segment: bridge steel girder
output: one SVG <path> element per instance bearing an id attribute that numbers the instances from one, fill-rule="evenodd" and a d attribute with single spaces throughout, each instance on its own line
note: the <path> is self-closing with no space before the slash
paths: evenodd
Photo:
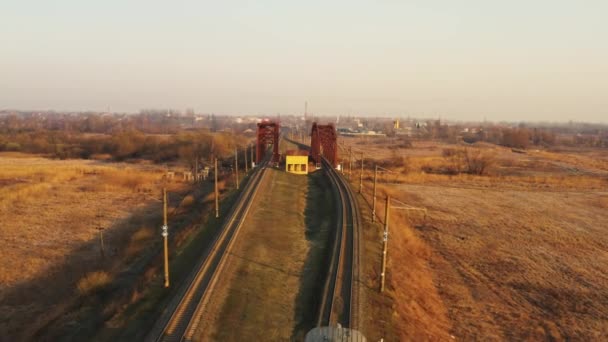
<path id="1" fill-rule="evenodd" d="M 257 124 L 257 133 L 256 156 L 256 164 L 259 164 L 263 158 L 265 150 L 269 145 L 273 145 L 273 149 L 272 160 L 273 163 L 278 163 L 280 159 L 279 150 L 279 133 L 280 129 L 278 122 L 265 121 Z"/>
<path id="2" fill-rule="evenodd" d="M 312 159 L 317 163 L 321 163 L 321 156 L 324 156 L 331 164 L 335 169 L 338 165 L 338 156 L 337 133 L 334 125 L 330 123 L 326 125 L 320 125 L 314 122 L 312 126 L 311 137 L 311 147 L 310 154 Z"/>

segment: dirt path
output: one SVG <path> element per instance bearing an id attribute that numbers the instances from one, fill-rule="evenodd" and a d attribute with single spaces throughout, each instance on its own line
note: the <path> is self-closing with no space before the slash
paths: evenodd
<path id="1" fill-rule="evenodd" d="M 332 225 L 330 212 L 332 208 L 330 192 L 323 174 L 319 172 L 308 176 L 287 174 L 281 170 L 269 169 L 257 199 L 253 206 L 231 253 L 216 291 L 216 296 L 211 301 L 196 340 L 242 341 L 303 339 L 304 334 L 311 328 L 314 315 L 316 286 L 320 283 L 319 278 L 327 242 L 328 230 Z"/>

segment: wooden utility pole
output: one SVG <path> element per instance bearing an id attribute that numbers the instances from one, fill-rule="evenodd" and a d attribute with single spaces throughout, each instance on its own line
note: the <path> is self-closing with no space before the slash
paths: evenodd
<path id="1" fill-rule="evenodd" d="M 214 169 L 215 169 L 214 173 L 215 181 L 215 206 L 216 218 L 219 218 L 219 200 L 218 181 L 218 171 L 217 158 L 215 158 L 214 165 Z"/>
<path id="2" fill-rule="evenodd" d="M 238 150 L 235 146 L 235 168 L 236 184 L 236 188 L 238 191 L 239 187 L 239 183 L 238 168 Z"/>
<path id="3" fill-rule="evenodd" d="M 362 193 L 363 181 L 363 168 L 364 166 L 363 153 L 361 153 L 361 165 L 360 174 L 359 193 Z"/>
<path id="4" fill-rule="evenodd" d="M 386 267 L 387 259 L 387 252 L 388 236 L 389 224 L 390 202 L 390 197 L 388 194 L 386 198 L 385 215 L 384 229 L 383 240 L 383 247 L 381 277 L 380 292 L 383 293 L 385 286 Z"/>
<path id="5" fill-rule="evenodd" d="M 164 287 L 168 288 L 170 284 L 169 279 L 169 274 L 168 251 L 168 236 L 167 213 L 167 197 L 166 188 L 163 188 L 163 224 L 161 236 L 162 234 L 164 241 Z"/>
<path id="6" fill-rule="evenodd" d="M 376 203 L 377 183 L 377 179 L 378 167 L 379 166 L 375 165 L 374 175 L 373 190 L 373 195 L 372 214 L 372 222 L 375 222 L 376 212 Z"/>

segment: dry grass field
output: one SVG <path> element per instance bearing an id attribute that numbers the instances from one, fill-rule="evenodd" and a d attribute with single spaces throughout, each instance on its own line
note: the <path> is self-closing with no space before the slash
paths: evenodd
<path id="1" fill-rule="evenodd" d="M 14 340 L 31 339 L 34 334 L 82 298 L 101 289 L 111 281 L 114 274 L 133 261 L 152 239 L 159 216 L 160 203 L 155 199 L 160 197 L 162 170 L 150 165 L 105 164 L 100 162 L 75 160 L 60 161 L 14 154 L 0 154 L 0 247 L 3 256 L 0 260 L 0 336 Z M 100 257 L 99 228 L 104 228 L 105 258 Z M 171 190 L 178 191 L 184 185 L 176 182 L 169 185 Z"/>
<path id="2" fill-rule="evenodd" d="M 398 340 L 445 339 L 478 340 L 604 340 L 608 338 L 608 249 L 608 150 L 557 151 L 536 150 L 517 153 L 505 148 L 485 144 L 466 147 L 492 154 L 492 164 L 486 175 L 432 173 L 423 170 L 439 170 L 450 161 L 441 154 L 443 149 L 457 147 L 433 142 L 415 142 L 412 148 L 395 148 L 389 141 L 379 144 L 358 144 L 356 139 L 344 139 L 353 147 L 376 157 L 377 162 L 396 172 L 380 174 L 380 191 L 382 200 L 386 193 L 410 205 L 428 209 L 426 221 L 419 213 L 394 210 L 390 222 L 391 239 L 389 244 L 388 287 L 386 293 L 393 304 L 387 304 L 393 311 L 391 322 Z M 370 200 L 372 172 L 365 171 L 365 203 Z M 353 186 L 358 187 L 358 168 L 353 173 Z M 382 216 L 384 208 L 380 200 L 377 213 Z M 378 261 L 373 271 L 379 274 Z M 370 168 L 374 161 L 366 160 Z"/>

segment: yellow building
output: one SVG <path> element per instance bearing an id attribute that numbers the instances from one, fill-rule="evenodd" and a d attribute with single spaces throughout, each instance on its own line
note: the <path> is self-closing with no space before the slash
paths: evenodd
<path id="1" fill-rule="evenodd" d="M 291 173 L 300 174 L 308 174 L 308 155 L 286 155 L 286 171 Z"/>

